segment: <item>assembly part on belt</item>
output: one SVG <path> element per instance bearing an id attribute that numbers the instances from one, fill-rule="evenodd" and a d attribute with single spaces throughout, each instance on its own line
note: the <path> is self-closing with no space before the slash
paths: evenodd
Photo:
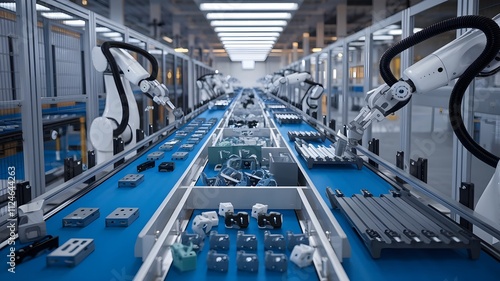
<path id="1" fill-rule="evenodd" d="M 290 141 L 294 141 L 297 139 L 302 139 L 308 141 L 320 141 L 324 142 L 326 138 L 327 137 L 323 134 L 319 132 L 315 131 L 288 131 L 287 135 Z"/>
<path id="2" fill-rule="evenodd" d="M 127 174 L 127 175 L 118 181 L 118 187 L 135 187 L 142 183 L 144 180 L 144 175 L 142 174 Z"/>
<path id="3" fill-rule="evenodd" d="M 94 243 L 94 239 L 75 238 L 71 238 L 66 242 L 58 248 L 49 254 L 48 254 L 46 258 L 47 266 L 64 266 L 73 267 L 77 265 L 83 261 L 88 255 L 94 251 L 95 247 Z"/>
<path id="4" fill-rule="evenodd" d="M 52 235 L 48 235 L 31 244 L 20 249 L 15 251 L 15 261 L 16 265 L 22 263 L 24 259 L 28 257 L 33 258 L 37 257 L 40 254 L 48 250 L 51 250 L 59 247 L 59 237 L 57 236 L 53 237 Z"/>
<path id="5" fill-rule="evenodd" d="M 236 261 L 238 270 L 254 272 L 258 272 L 258 258 L 257 254 L 253 254 L 253 253 L 249 254 L 244 251 L 238 251 Z"/>
<path id="6" fill-rule="evenodd" d="M 419 201 L 413 196 L 406 192 L 392 192 L 392 194 L 383 194 L 378 197 L 373 196 L 368 190 L 362 190 L 362 194 L 355 194 L 349 198 L 345 197 L 339 189 L 334 192 L 331 188 L 327 188 L 327 195 L 334 208 L 339 208 L 360 236 L 373 258 L 380 258 L 382 249 L 390 248 L 405 249 L 468 249 L 469 259 L 478 259 L 481 251 L 480 240 L 471 233 L 440 213 Z"/>
<path id="7" fill-rule="evenodd" d="M 271 251 L 266 251 L 265 254 L 265 266 L 266 270 L 274 271 L 283 272 L 287 271 L 287 268 L 288 260 L 285 254 L 279 253 L 274 253 Z"/>
<path id="8" fill-rule="evenodd" d="M 194 251 L 196 252 L 200 252 L 203 248 L 204 244 L 204 240 L 206 235 L 200 235 L 196 233 L 192 233 L 190 234 L 185 231 L 181 233 L 181 243 L 186 246 L 188 246 L 192 245 Z"/>
<path id="9" fill-rule="evenodd" d="M 139 209 L 137 208 L 129 208 L 121 207 L 123 208 L 118 208 L 116 209 L 107 216 L 105 220 L 106 227 L 126 227 L 132 224 L 139 216 Z"/>
<path id="10" fill-rule="evenodd" d="M 219 219 L 218 215 L 216 211 L 209 211 L 205 212 L 202 212 L 201 215 L 206 218 L 210 220 L 212 224 L 212 226 L 218 226 L 219 220 Z"/>
<path id="11" fill-rule="evenodd" d="M 35 241 L 47 235 L 47 228 L 46 223 L 43 217 L 43 209 L 44 199 L 43 199 L 25 204 L 18 207 L 18 236 L 21 243 L 26 243 Z"/>
<path id="12" fill-rule="evenodd" d="M 197 265 L 197 257 L 196 253 L 191 246 L 187 246 L 180 243 L 175 243 L 171 246 L 171 250 L 173 258 L 173 266 L 179 270 L 183 272 L 184 271 L 188 271 L 195 270 Z"/>
<path id="13" fill-rule="evenodd" d="M 290 256 L 290 261 L 297 265 L 297 266 L 301 268 L 306 267 L 312 264 L 313 260 L 313 256 L 315 249 L 315 248 L 308 245 L 303 244 L 299 244 L 299 245 L 294 246 Z"/>
<path id="14" fill-rule="evenodd" d="M 228 234 L 218 234 L 217 231 L 211 231 L 210 234 L 209 238 L 210 250 L 228 250 L 230 246 L 230 238 Z"/>
<path id="15" fill-rule="evenodd" d="M 204 236 L 208 234 L 211 230 L 213 225 L 212 224 L 212 220 L 208 218 L 201 215 L 197 215 L 193 220 L 192 225 L 192 229 L 193 231 L 201 236 Z"/>
<path id="16" fill-rule="evenodd" d="M 180 141 L 176 139 L 170 141 L 168 141 L 159 146 L 159 150 L 162 151 L 171 151 L 175 145 L 177 145 Z"/>
<path id="17" fill-rule="evenodd" d="M 265 250 L 277 250 L 282 251 L 286 249 L 286 242 L 284 236 L 281 234 L 272 234 L 268 231 L 264 231 L 264 246 Z"/>
<path id="18" fill-rule="evenodd" d="M 163 162 L 159 164 L 158 169 L 159 172 L 171 172 L 175 170 L 175 162 Z"/>
<path id="19" fill-rule="evenodd" d="M 230 228 L 243 229 L 248 228 L 249 224 L 249 216 L 247 212 L 237 212 L 239 213 L 235 214 L 232 212 L 226 212 L 225 215 L 225 226 L 226 228 Z"/>
<path id="20" fill-rule="evenodd" d="M 155 167 L 155 161 L 147 161 L 143 163 L 138 165 L 137 168 L 137 172 L 141 172 L 151 168 Z"/>
<path id="21" fill-rule="evenodd" d="M 277 212 L 271 212 L 268 214 L 259 214 L 257 219 L 258 223 L 258 227 L 261 228 L 278 229 L 282 227 L 283 219 L 283 217 L 281 213 Z"/>
<path id="22" fill-rule="evenodd" d="M 214 250 L 210 250 L 207 255 L 207 261 L 206 259 L 207 265 L 207 269 L 209 270 L 221 272 L 227 272 L 229 267 L 229 256 L 226 254 L 218 253 Z"/>
<path id="23" fill-rule="evenodd" d="M 302 233 L 300 234 L 294 234 L 293 232 L 289 231 L 288 230 L 286 235 L 287 243 L 287 249 L 291 251 L 292 251 L 295 246 L 298 245 L 302 244 L 309 245 L 309 240 L 307 235 Z"/>
<path id="24" fill-rule="evenodd" d="M 172 154 L 172 160 L 183 160 L 187 159 L 189 153 L 187 152 L 176 152 Z"/>
<path id="25" fill-rule="evenodd" d="M 67 216 L 63 218 L 62 223 L 63 227 L 84 227 L 88 225 L 92 222 L 96 220 L 100 215 L 99 208 L 79 208 L 74 211 L 67 215 Z"/>
<path id="26" fill-rule="evenodd" d="M 257 238 L 255 234 L 247 234 L 246 235 L 244 231 L 238 231 L 237 234 L 237 239 L 236 243 L 237 247 L 237 250 L 250 250 L 254 251 L 258 249 L 257 248 L 258 243 Z"/>
<path id="27" fill-rule="evenodd" d="M 147 155 L 147 160 L 152 161 L 159 160 L 163 158 L 164 156 L 164 152 L 160 151 L 155 151 L 157 152 L 153 152 Z"/>
<path id="28" fill-rule="evenodd" d="M 363 160 L 358 156 L 348 151 L 343 152 L 342 156 L 337 156 L 335 148 L 331 146 L 327 146 L 323 145 L 315 146 L 301 139 L 296 139 L 294 147 L 299 154 L 306 160 L 308 168 L 311 169 L 315 165 L 339 165 L 354 164 L 360 170 L 363 166 Z"/>
<path id="29" fill-rule="evenodd" d="M 268 210 L 268 205 L 263 204 L 259 203 L 257 203 L 252 206 L 252 214 L 251 216 L 256 219 L 258 219 L 259 214 L 266 214 Z"/>
<path id="30" fill-rule="evenodd" d="M 177 131 L 175 136 L 173 137 L 176 139 L 184 139 L 189 133 L 185 131 Z"/>
<path id="31" fill-rule="evenodd" d="M 220 203 L 219 204 L 219 208 L 218 215 L 224 217 L 225 217 L 226 212 L 233 212 L 234 214 L 234 208 L 231 202 L 222 202 Z"/>
<path id="32" fill-rule="evenodd" d="M 185 144 L 181 145 L 179 150 L 186 151 L 192 151 L 194 149 L 194 145 L 192 144 Z"/>

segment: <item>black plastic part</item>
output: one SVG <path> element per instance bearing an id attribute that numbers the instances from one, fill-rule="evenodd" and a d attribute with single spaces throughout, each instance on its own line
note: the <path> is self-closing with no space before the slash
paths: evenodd
<path id="1" fill-rule="evenodd" d="M 465 206 L 471 209 L 474 209 L 474 184 L 470 182 L 462 182 L 460 187 L 459 190 L 459 202 Z M 469 230 L 471 232 L 473 228 L 473 224 L 467 220 L 461 217 L 460 218 L 460 225 Z"/>
<path id="2" fill-rule="evenodd" d="M 136 129 L 136 142 L 140 142 L 141 141 L 145 138 L 144 133 L 145 132 L 141 129 Z M 145 149 L 145 146 L 143 146 L 137 149 L 137 153 L 139 153 Z"/>
<path id="3" fill-rule="evenodd" d="M 328 125 L 330 129 L 332 129 L 334 132 L 336 129 L 336 121 L 337 120 L 333 119 L 329 121 L 329 125 Z"/>
<path id="4" fill-rule="evenodd" d="M 20 264 L 25 258 L 29 257 L 34 258 L 42 252 L 46 250 L 51 250 L 59 247 L 59 237 L 57 236 L 54 237 L 50 235 L 48 235 L 31 244 L 20 249 L 15 251 L 16 259 L 16 264 Z"/>
<path id="5" fill-rule="evenodd" d="M 379 155 L 379 139 L 371 138 L 373 139 L 368 142 L 368 150 L 377 155 Z M 378 164 L 372 160 L 370 158 L 369 163 L 369 164 L 376 168 L 378 168 Z"/>
<path id="6" fill-rule="evenodd" d="M 236 214 L 232 212 L 226 212 L 225 217 L 225 226 L 229 228 L 239 228 L 244 229 L 248 227 L 249 225 L 249 217 L 248 213 L 244 212 L 240 212 Z"/>
<path id="7" fill-rule="evenodd" d="M 396 166 L 401 169 L 404 170 L 404 152 L 402 151 L 397 151 L 396 156 Z M 398 177 L 396 177 L 396 181 L 399 183 L 404 183 L 405 181 Z"/>
<path id="8" fill-rule="evenodd" d="M 113 139 L 113 154 L 115 155 L 123 151 L 124 149 L 124 143 L 121 137 L 119 137 Z M 114 166 L 115 168 L 124 163 L 124 158 L 117 160 L 114 164 Z"/>
<path id="9" fill-rule="evenodd" d="M 257 219 L 259 228 L 265 228 L 278 229 L 282 227 L 282 214 L 278 212 L 272 212 L 268 214 L 259 214 Z"/>
<path id="10" fill-rule="evenodd" d="M 147 161 L 143 163 L 138 165 L 137 168 L 137 172 L 141 172 L 151 168 L 154 168 L 155 166 L 155 161 Z"/>
<path id="11" fill-rule="evenodd" d="M 170 172 L 174 171 L 175 167 L 175 162 L 163 162 L 159 164 L 158 169 L 159 172 Z"/>
<path id="12" fill-rule="evenodd" d="M 16 194 L 17 206 L 21 206 L 30 202 L 32 198 L 31 189 L 29 183 L 29 181 L 22 181 L 24 182 L 20 182 L 16 183 Z"/>

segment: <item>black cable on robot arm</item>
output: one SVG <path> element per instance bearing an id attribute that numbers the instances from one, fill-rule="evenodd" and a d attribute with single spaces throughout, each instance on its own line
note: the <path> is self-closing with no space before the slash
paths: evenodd
<path id="1" fill-rule="evenodd" d="M 152 66 L 152 72 L 146 80 L 151 81 L 156 79 L 158 71 L 158 64 L 156 59 L 150 54 L 146 51 L 140 48 L 126 43 L 113 41 L 108 41 L 101 44 L 101 49 L 109 64 L 112 72 L 113 79 L 115 83 L 119 95 L 122 108 L 122 117 L 119 124 L 117 128 L 113 130 L 113 137 L 118 137 L 124 132 L 128 125 L 129 119 L 129 107 L 125 91 L 123 87 L 122 82 L 120 76 L 120 70 L 110 50 L 112 48 L 118 48 L 130 50 L 138 53 L 146 57 L 150 62 Z"/>
<path id="2" fill-rule="evenodd" d="M 461 114 L 462 100 L 465 92 L 468 86 L 474 79 L 495 57 L 500 49 L 500 28 L 493 19 L 480 16 L 463 16 L 440 22 L 424 29 L 406 38 L 395 45 L 385 52 L 381 58 L 380 67 L 380 74 L 388 86 L 392 86 L 397 80 L 390 70 L 390 62 L 396 55 L 409 48 L 438 34 L 448 31 L 465 28 L 472 28 L 481 30 L 486 35 L 486 45 L 483 51 L 478 57 L 464 72 L 459 78 L 452 91 L 449 102 L 449 116 L 452 127 L 455 134 L 464 147 L 480 160 L 495 168 L 500 158 L 486 150 L 476 143 L 467 131 L 463 122 Z"/>

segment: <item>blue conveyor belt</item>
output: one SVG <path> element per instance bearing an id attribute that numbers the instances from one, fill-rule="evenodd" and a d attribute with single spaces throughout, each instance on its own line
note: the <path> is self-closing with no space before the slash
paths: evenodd
<path id="1" fill-rule="evenodd" d="M 352 250 L 351 257 L 343 260 L 343 266 L 349 278 L 354 281 L 379 280 L 389 281 L 412 280 L 418 281 L 425 280 L 453 281 L 470 280 L 500 280 L 500 263 L 483 251 L 478 260 L 469 260 L 466 250 L 443 250 L 439 249 L 427 250 L 417 249 L 405 250 L 387 249 L 383 250 L 381 258 L 376 260 L 372 258 L 359 236 L 339 210 L 332 210 L 335 217 L 347 235 Z M 306 161 L 297 153 L 291 140 L 288 144 L 293 152 L 297 157 L 325 201 L 330 206 L 326 193 L 326 186 L 341 190 L 347 196 L 357 193 L 359 194 L 361 189 L 368 189 L 373 195 L 387 194 L 393 187 L 365 166 L 359 171 L 355 165 L 342 165 L 328 166 L 318 165 L 308 170 Z M 276 126 L 284 137 L 290 131 L 310 131 L 315 129 L 304 122 L 300 124 L 285 124 Z M 327 141 L 327 145 L 331 143 Z"/>
<path id="2" fill-rule="evenodd" d="M 173 139 L 173 135 L 165 139 L 84 196 L 63 209 L 47 221 L 47 228 L 48 234 L 59 237 L 60 245 L 72 238 L 94 238 L 95 250 L 82 263 L 73 268 L 46 267 L 46 253 L 16 266 L 14 274 L 8 272 L 8 262 L 9 246 L 0 251 L 0 261 L 2 261 L 2 268 L 0 272 L 0 280 L 73 280 L 132 280 L 142 263 L 141 258 L 134 258 L 134 246 L 137 236 L 180 177 L 185 172 L 200 148 L 214 129 L 215 125 L 189 155 L 188 159 L 175 161 L 175 172 L 158 172 L 157 166 L 164 161 L 171 161 L 171 155 L 178 150 L 179 144 L 171 151 L 166 152 L 163 159 L 156 161 L 156 167 L 142 172 L 145 181 L 135 188 L 118 188 L 118 181 L 126 175 L 137 173 L 136 166 L 146 161 L 147 154 L 158 150 L 159 146 L 169 140 Z M 62 228 L 62 218 L 81 207 L 95 207 L 100 209 L 100 217 L 85 228 Z M 139 218 L 128 227 L 124 228 L 105 228 L 105 217 L 118 207 L 138 207 L 140 213 Z M 223 109 L 203 112 L 195 118 L 216 118 L 220 121 L 224 113 Z M 20 249 L 23 245 L 16 241 L 15 249 Z"/>

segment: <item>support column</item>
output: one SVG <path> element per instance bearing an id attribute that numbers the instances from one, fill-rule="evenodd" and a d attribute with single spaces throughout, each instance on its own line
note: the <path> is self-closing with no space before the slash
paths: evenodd
<path id="1" fill-rule="evenodd" d="M 324 23 L 324 19 L 322 15 L 321 18 L 317 23 L 316 26 L 316 48 L 323 48 L 324 46 L 324 30 L 325 26 Z"/>
<path id="2" fill-rule="evenodd" d="M 181 26 L 179 22 L 178 21 L 174 21 L 172 25 L 173 43 L 174 48 L 178 48 L 181 47 L 181 39 L 180 35 L 181 31 Z"/>
<path id="3" fill-rule="evenodd" d="M 150 29 L 150 36 L 158 41 L 161 35 L 160 29 L 161 31 L 161 26 L 164 24 L 161 18 L 161 1 L 159 0 L 150 0 L 150 23 L 149 21 Z M 110 1 L 113 2 L 115 1 Z"/>
<path id="4" fill-rule="evenodd" d="M 281 61 L 280 59 L 280 68 L 284 68 L 287 64 L 288 66 L 288 50 L 289 49 L 285 48 L 284 47 L 283 52 L 280 57 Z"/>
<path id="5" fill-rule="evenodd" d="M 113 21 L 120 24 L 124 25 L 124 12 L 125 0 L 112 0 L 114 1 L 110 1 L 109 14 L 109 18 Z"/>
<path id="6" fill-rule="evenodd" d="M 303 56 L 301 57 L 307 57 L 305 56 L 309 55 L 310 51 L 309 36 L 310 38 L 309 33 L 305 32 L 304 34 L 303 32 Z"/>
<path id="7" fill-rule="evenodd" d="M 295 62 L 298 60 L 298 42 L 293 42 L 292 45 L 292 61 Z"/>
<path id="8" fill-rule="evenodd" d="M 188 37 L 188 47 L 189 53 L 188 53 L 191 58 L 194 58 L 195 51 L 195 38 L 194 34 L 189 34 Z M 200 56 L 201 58 L 201 53 Z"/>
<path id="9" fill-rule="evenodd" d="M 374 24 L 386 18 L 386 5 L 387 0 L 373 0 L 372 11 L 372 23 Z"/>
<path id="10" fill-rule="evenodd" d="M 337 6 L 337 37 L 338 39 L 343 38 L 347 36 L 347 3 L 345 0 L 343 3 L 339 3 Z"/>

